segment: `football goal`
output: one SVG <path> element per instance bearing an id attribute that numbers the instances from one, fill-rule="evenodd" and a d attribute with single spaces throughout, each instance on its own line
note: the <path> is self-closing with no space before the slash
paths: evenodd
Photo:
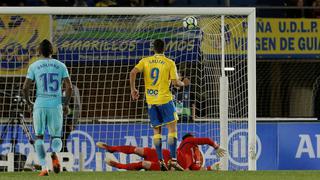
<path id="1" fill-rule="evenodd" d="M 190 79 L 191 85 L 181 89 L 171 88 L 179 116 L 178 127 L 178 141 L 186 133 L 190 132 L 199 137 L 210 137 L 228 151 L 227 156 L 221 159 L 217 158 L 213 148 L 202 145 L 203 166 L 209 166 L 220 160 L 223 170 L 256 170 L 256 89 L 255 8 L 138 8 L 38 7 L 0 7 L 0 56 L 1 60 L 0 79 L 0 129 L 1 134 L 0 145 L 0 168 L 7 170 L 20 170 L 37 162 L 32 143 L 32 118 L 25 105 L 20 92 L 28 66 L 38 58 L 37 47 L 43 39 L 52 40 L 55 49 L 54 57 L 67 65 L 74 88 L 71 104 L 72 112 L 64 120 L 63 147 L 64 154 L 69 154 L 69 160 L 65 162 L 67 171 L 89 170 L 106 171 L 115 170 L 105 164 L 103 160 L 109 154 L 95 147 L 95 142 L 102 141 L 112 145 L 152 146 L 152 130 L 149 123 L 144 93 L 143 75 L 136 83 L 141 93 L 139 101 L 132 101 L 130 96 L 129 73 L 142 57 L 153 55 L 152 42 L 157 38 L 165 41 L 165 55 L 175 61 L 181 77 Z M 140 158 L 134 155 L 115 154 L 118 160 L 125 163 L 136 161 Z M 184 19 L 191 16 L 190 23 L 196 23 L 189 26 L 183 23 Z M 163 147 L 166 148 L 166 137 L 163 136 Z M 47 147 L 51 139 L 46 137 Z M 14 159 L 15 163 L 10 163 L 10 159 Z M 30 131 L 30 137 L 26 130 Z"/>

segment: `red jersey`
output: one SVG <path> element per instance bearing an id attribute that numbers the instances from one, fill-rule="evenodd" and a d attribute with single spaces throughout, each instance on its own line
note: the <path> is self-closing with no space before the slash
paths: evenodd
<path id="1" fill-rule="evenodd" d="M 160 166 L 156 150 L 155 148 L 151 148 L 147 147 L 145 148 L 144 149 L 144 156 L 143 156 L 145 161 L 150 161 L 151 163 L 150 171 L 151 170 L 160 171 Z M 165 163 L 167 164 L 170 159 L 171 159 L 170 152 L 168 149 L 163 149 L 162 152 Z"/>
<path id="2" fill-rule="evenodd" d="M 179 165 L 181 165 L 184 169 L 199 170 L 202 164 L 203 160 L 203 158 L 198 147 L 198 145 L 209 145 L 215 148 L 215 149 L 219 147 L 219 145 L 209 138 L 202 138 L 188 137 L 181 142 L 177 150 L 177 157 Z M 195 164 L 197 165 L 199 166 L 195 166 Z"/>
<path id="3" fill-rule="evenodd" d="M 147 147 L 145 148 L 144 149 L 144 156 L 143 156 L 145 161 L 159 162 L 156 150 L 155 148 L 151 148 Z M 165 163 L 167 164 L 168 160 L 172 159 L 171 158 L 170 155 L 170 151 L 167 149 L 163 149 L 162 152 Z"/>

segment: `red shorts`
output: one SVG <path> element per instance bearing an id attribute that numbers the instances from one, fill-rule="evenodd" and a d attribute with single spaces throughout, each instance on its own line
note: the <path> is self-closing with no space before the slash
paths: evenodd
<path id="1" fill-rule="evenodd" d="M 160 166 L 156 150 L 151 148 L 144 148 L 144 161 L 148 161 L 152 163 L 151 164 L 150 170 L 156 171 L 160 171 Z"/>
<path id="2" fill-rule="evenodd" d="M 150 148 L 146 147 L 145 149 L 144 147 L 144 157 L 143 155 L 144 161 L 148 161 L 152 163 L 151 164 L 150 170 L 158 171 L 160 170 L 160 166 L 156 150 L 154 148 Z M 170 151 L 166 149 L 163 149 L 162 152 L 165 163 L 167 163 L 170 158 Z"/>
<path id="3" fill-rule="evenodd" d="M 197 147 L 192 149 L 195 151 L 192 153 L 184 153 L 180 151 L 177 152 L 177 157 L 179 165 L 183 167 L 185 169 L 196 170 L 200 170 L 202 166 L 203 162 L 203 157 L 199 149 Z"/>
<path id="4" fill-rule="evenodd" d="M 201 164 L 199 163 L 195 163 L 193 164 L 188 168 L 191 170 L 195 171 L 199 171 L 201 168 Z"/>
<path id="5" fill-rule="evenodd" d="M 193 159 L 191 155 L 192 154 L 186 154 L 179 152 L 178 151 L 177 156 L 178 162 L 181 167 L 185 169 L 188 169 L 193 163 Z"/>
<path id="6" fill-rule="evenodd" d="M 145 161 L 157 162 L 159 161 L 158 158 L 157 153 L 155 149 L 146 147 L 147 148 L 143 148 L 144 150 L 144 155 L 143 157 Z"/>

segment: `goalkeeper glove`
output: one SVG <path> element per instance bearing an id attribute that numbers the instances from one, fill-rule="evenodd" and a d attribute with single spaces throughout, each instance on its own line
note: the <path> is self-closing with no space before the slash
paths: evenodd
<path id="1" fill-rule="evenodd" d="M 216 154 L 219 158 L 225 156 L 226 152 L 227 151 L 220 147 L 216 149 Z"/>

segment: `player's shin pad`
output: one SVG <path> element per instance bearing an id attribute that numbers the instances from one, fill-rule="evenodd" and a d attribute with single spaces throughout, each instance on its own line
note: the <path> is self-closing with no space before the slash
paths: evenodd
<path id="1" fill-rule="evenodd" d="M 170 154 L 172 158 L 176 158 L 176 154 L 177 142 L 177 132 L 172 132 L 174 133 L 169 133 L 168 136 L 168 143 L 170 151 Z"/>
<path id="2" fill-rule="evenodd" d="M 52 137 L 51 146 L 52 151 L 58 153 L 56 152 L 60 152 L 62 148 L 62 142 L 60 137 Z"/>
<path id="3" fill-rule="evenodd" d="M 44 146 L 44 140 L 42 139 L 37 139 L 35 142 L 35 149 L 39 160 L 39 164 L 42 166 L 46 166 L 46 159 L 45 161 L 46 152 Z"/>
<path id="4" fill-rule="evenodd" d="M 153 137 L 154 144 L 156 149 L 157 155 L 159 160 L 162 160 L 163 159 L 162 150 L 162 138 L 161 134 L 155 134 Z"/>

